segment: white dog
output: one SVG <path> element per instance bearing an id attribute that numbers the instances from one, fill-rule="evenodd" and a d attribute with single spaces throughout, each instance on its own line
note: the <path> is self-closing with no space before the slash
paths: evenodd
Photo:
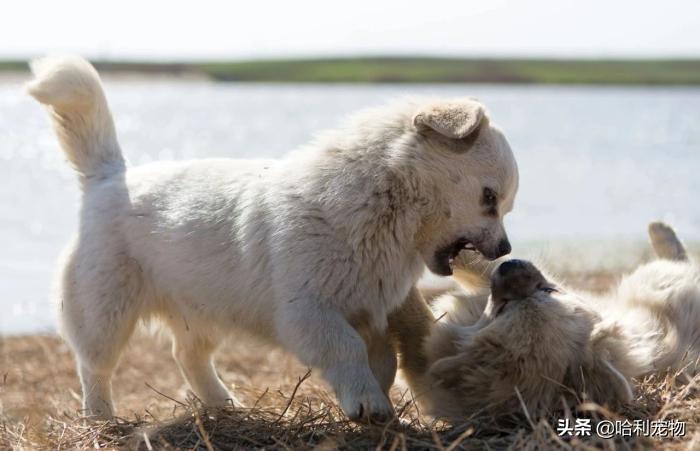
<path id="1" fill-rule="evenodd" d="M 389 325 L 399 337 L 403 370 L 419 402 L 432 414 L 443 417 L 463 417 L 481 410 L 503 413 L 522 409 L 522 401 L 530 411 L 541 413 L 558 405 L 561 398 L 582 395 L 598 403 L 613 405 L 630 402 L 633 392 L 632 379 L 657 372 L 678 371 L 694 376 L 700 368 L 700 267 L 688 260 L 687 253 L 671 228 L 661 223 L 652 223 L 649 228 L 652 244 L 660 259 L 641 266 L 623 279 L 613 292 L 600 296 L 571 291 L 544 275 L 531 263 L 519 260 L 506 260 L 491 275 L 491 293 L 470 294 L 466 293 L 449 294 L 437 299 L 432 312 L 416 291 L 392 318 Z M 487 264 L 479 268 L 465 268 L 455 271 L 462 281 L 473 280 L 479 273 L 488 274 Z M 434 314 L 440 318 L 436 324 Z"/>
<path id="2" fill-rule="evenodd" d="M 501 219 L 511 210 L 519 181 L 515 160 L 502 132 L 490 125 L 482 105 L 473 100 L 409 102 L 366 112 L 341 129 L 327 134 L 309 146 L 280 161 L 204 160 L 152 164 L 130 169 L 125 163 L 98 74 L 88 62 L 72 57 L 41 60 L 32 64 L 35 80 L 27 85 L 28 92 L 47 107 L 64 152 L 78 173 L 83 193 L 78 236 L 67 250 L 60 275 L 62 332 L 76 352 L 86 411 L 106 418 L 113 414 L 110 378 L 123 348 L 139 319 L 158 318 L 173 332 L 173 353 L 194 392 L 207 404 L 221 404 L 233 398 L 214 370 L 211 356 L 220 341 L 233 330 L 242 330 L 286 347 L 305 364 L 319 369 L 334 389 L 344 411 L 351 418 L 384 419 L 394 413 L 386 393 L 394 378 L 397 358 L 385 337 L 388 314 L 400 306 L 426 265 L 436 274 L 451 275 L 453 260 L 462 248 L 475 248 L 491 260 L 511 251 Z"/>

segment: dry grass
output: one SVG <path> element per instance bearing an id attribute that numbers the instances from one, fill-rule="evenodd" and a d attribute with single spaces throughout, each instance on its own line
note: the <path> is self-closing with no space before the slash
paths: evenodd
<path id="1" fill-rule="evenodd" d="M 247 343 L 228 344 L 218 356 L 218 368 L 227 384 L 235 385 L 236 393 L 248 408 L 209 410 L 201 409 L 197 400 L 187 394 L 185 385 L 170 355 L 168 344 L 140 333 L 132 341 L 115 376 L 114 387 L 119 419 L 111 423 L 89 424 L 81 419 L 79 385 L 70 351 L 58 337 L 50 336 L 0 337 L 0 448 L 66 449 L 95 447 L 157 449 L 166 448 L 211 449 L 271 448 L 275 449 L 342 448 L 431 449 L 540 449 L 633 448 L 700 449 L 700 402 L 697 389 L 700 379 L 679 385 L 674 377 L 650 378 L 641 382 L 635 403 L 621 412 L 609 412 L 599 406 L 583 405 L 580 412 L 559 411 L 548 418 L 530 418 L 526 413 L 499 418 L 477 417 L 465 419 L 463 424 L 451 426 L 421 416 L 408 391 L 397 385 L 392 393 L 400 418 L 387 426 L 361 426 L 346 421 L 324 383 L 288 355 Z M 598 418 L 672 419 L 688 422 L 685 437 L 602 439 L 598 437 L 560 438 L 556 432 L 557 419 L 567 416 Z M 609 275 L 571 275 L 568 280 L 585 287 L 608 285 L 614 278 Z"/>

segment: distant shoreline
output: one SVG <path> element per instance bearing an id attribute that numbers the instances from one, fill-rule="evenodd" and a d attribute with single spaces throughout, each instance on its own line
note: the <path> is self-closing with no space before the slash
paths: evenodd
<path id="1" fill-rule="evenodd" d="M 320 83 L 493 83 L 569 85 L 574 84 L 605 85 L 700 85 L 700 59 L 588 60 L 534 59 L 497 59 L 479 58 L 469 59 L 413 57 L 358 57 L 346 58 L 193 62 L 92 61 L 102 73 L 125 73 L 142 75 L 194 77 L 210 79 L 214 81 Z M 0 72 L 23 72 L 28 70 L 27 61 L 0 61 Z"/>

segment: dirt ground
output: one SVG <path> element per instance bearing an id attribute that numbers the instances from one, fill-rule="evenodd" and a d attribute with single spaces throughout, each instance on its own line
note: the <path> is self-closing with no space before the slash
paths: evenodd
<path id="1" fill-rule="evenodd" d="M 79 384 L 70 350 L 57 336 L 34 335 L 0 338 L 0 449 L 130 448 L 151 449 L 173 448 L 184 449 L 328 449 L 341 448 L 364 449 L 550 449 L 628 449 L 633 448 L 700 449 L 700 404 L 697 378 L 688 384 L 679 384 L 672 376 L 651 378 L 639 382 L 635 402 L 623 411 L 610 412 L 602 406 L 584 405 L 577 411 L 559 411 L 546 418 L 532 418 L 526 413 L 499 418 L 481 417 L 466 418 L 462 424 L 448 425 L 421 415 L 406 387 L 399 381 L 391 391 L 399 418 L 386 426 L 359 425 L 346 421 L 323 381 L 284 352 L 243 341 L 229 343 L 218 353 L 217 366 L 224 381 L 232 387 L 246 408 L 201 409 L 197 399 L 190 394 L 170 354 L 168 340 L 140 331 L 131 342 L 114 377 L 114 393 L 119 419 L 108 423 L 88 423 L 81 417 Z M 558 437 L 557 421 L 569 415 L 580 418 L 623 420 L 675 420 L 687 422 L 684 437 L 618 437 L 610 440 L 597 437 Z M 616 274 L 569 274 L 568 282 L 585 288 L 604 289 L 616 279 Z"/>

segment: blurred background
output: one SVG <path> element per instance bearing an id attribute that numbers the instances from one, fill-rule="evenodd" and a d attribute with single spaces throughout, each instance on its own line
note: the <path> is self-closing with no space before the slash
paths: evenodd
<path id="1" fill-rule="evenodd" d="M 164 1 L 95 2 L 91 1 L 31 2 L 10 0 L 3 3 L 0 42 L 0 333 L 43 332 L 57 328 L 48 296 L 57 255 L 76 229 L 79 195 L 76 178 L 64 160 L 43 109 L 21 91 L 30 58 L 51 53 L 78 53 L 93 60 L 102 74 L 124 152 L 133 165 L 156 160 L 210 157 L 279 157 L 311 139 L 317 131 L 338 125 L 348 113 L 405 95 L 474 96 L 485 102 L 494 121 L 505 130 L 521 169 L 521 186 L 514 211 L 506 219 L 516 255 L 534 258 L 561 273 L 617 273 L 648 257 L 645 223 L 659 218 L 672 223 L 692 248 L 700 239 L 700 157 L 700 3 L 688 0 L 663 3 L 545 0 L 524 2 L 506 1 L 374 1 L 218 2 L 202 0 L 186 8 Z"/>

